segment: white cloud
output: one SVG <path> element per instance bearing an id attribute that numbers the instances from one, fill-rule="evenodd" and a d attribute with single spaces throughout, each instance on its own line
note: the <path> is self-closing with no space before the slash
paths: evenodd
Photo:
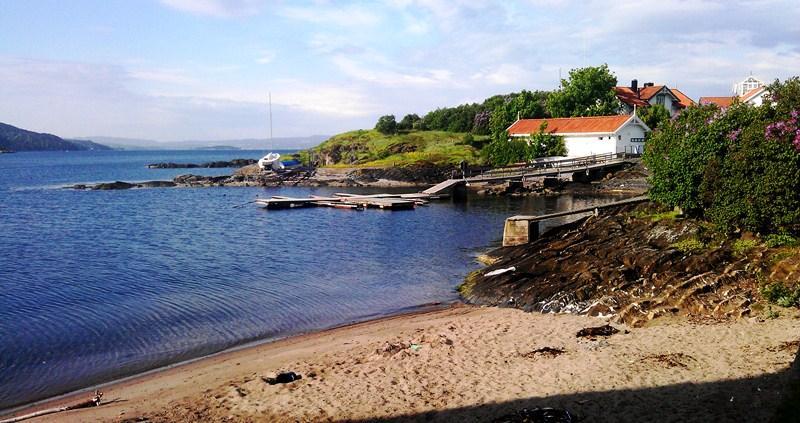
<path id="1" fill-rule="evenodd" d="M 271 51 L 263 51 L 260 55 L 256 60 L 257 63 L 262 64 L 268 64 L 272 62 L 276 57 L 276 53 Z"/>
<path id="2" fill-rule="evenodd" d="M 195 14 L 226 18 L 255 15 L 261 11 L 265 4 L 265 0 L 160 0 L 162 4 L 172 8 L 178 10 Z"/>
<path id="3" fill-rule="evenodd" d="M 344 27 L 350 27 L 373 26 L 378 24 L 381 20 L 381 16 L 373 11 L 362 7 L 352 5 L 348 6 L 337 5 L 335 6 L 327 6 L 319 4 L 308 7 L 286 7 L 279 12 L 284 16 L 293 19 L 311 23 L 322 24 L 329 24 Z"/>

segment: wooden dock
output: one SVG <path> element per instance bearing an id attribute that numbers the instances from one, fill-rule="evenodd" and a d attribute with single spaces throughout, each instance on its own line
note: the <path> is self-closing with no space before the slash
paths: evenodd
<path id="1" fill-rule="evenodd" d="M 268 209 L 283 209 L 307 207 L 328 207 L 353 210 L 362 210 L 369 208 L 388 210 L 410 210 L 419 205 L 424 205 L 433 200 L 447 198 L 447 195 L 434 195 L 423 193 L 399 194 L 380 194 L 364 195 L 337 193 L 330 197 L 317 196 L 313 195 L 305 198 L 299 198 L 275 196 L 269 199 L 259 199 L 254 202 Z"/>

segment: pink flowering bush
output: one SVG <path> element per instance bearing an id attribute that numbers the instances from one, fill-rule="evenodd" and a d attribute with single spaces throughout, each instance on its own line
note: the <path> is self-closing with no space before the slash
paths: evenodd
<path id="1" fill-rule="evenodd" d="M 800 233 L 800 79 L 795 77 L 783 83 L 775 83 L 768 88 L 769 98 L 764 105 L 756 107 L 736 102 L 724 112 L 713 106 L 691 107 L 653 133 L 647 141 L 644 158 L 645 162 L 652 171 L 650 197 L 656 201 L 681 208 L 689 214 L 710 220 L 725 230 L 745 229 L 762 232 L 789 232 Z"/>

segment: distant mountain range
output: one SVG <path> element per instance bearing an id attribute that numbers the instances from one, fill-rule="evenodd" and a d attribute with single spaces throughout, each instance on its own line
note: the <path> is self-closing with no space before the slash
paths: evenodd
<path id="1" fill-rule="evenodd" d="M 0 151 L 66 151 L 111 150 L 115 149 L 124 150 L 180 150 L 199 149 L 212 150 L 235 149 L 262 150 L 289 150 L 309 148 L 317 145 L 330 137 L 323 135 L 315 135 L 304 137 L 285 137 L 271 139 L 260 139 L 208 140 L 210 141 L 192 140 L 169 142 L 165 142 L 143 139 L 111 137 L 104 136 L 82 137 L 75 139 L 66 139 L 50 134 L 33 132 L 0 122 Z"/>
<path id="2" fill-rule="evenodd" d="M 98 150 L 109 150 L 112 148 L 87 140 L 80 140 L 64 139 L 55 135 L 44 133 L 39 133 L 26 130 L 2 123 L 0 123 L 0 150 L 17 151 L 75 151 Z"/>
<path id="3" fill-rule="evenodd" d="M 160 149 L 175 150 L 198 149 L 235 149 L 258 150 L 285 150 L 309 148 L 315 146 L 328 139 L 330 136 L 320 135 L 313 135 L 304 137 L 277 137 L 272 140 L 266 139 L 244 139 L 222 140 L 192 140 L 165 142 L 155 140 L 99 136 L 81 137 L 80 139 L 98 142 L 116 149 L 129 150 L 147 150 Z"/>

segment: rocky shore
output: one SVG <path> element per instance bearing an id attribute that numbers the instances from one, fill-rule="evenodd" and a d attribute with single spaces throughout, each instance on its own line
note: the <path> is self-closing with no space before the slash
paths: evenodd
<path id="1" fill-rule="evenodd" d="M 188 168 L 238 168 L 250 165 L 256 164 L 258 160 L 252 159 L 234 159 L 230 161 L 217 161 L 198 164 L 190 163 L 182 163 L 164 162 L 151 164 L 147 164 L 147 168 L 154 169 L 165 169 Z"/>
<path id="2" fill-rule="evenodd" d="M 744 234 L 741 241 L 730 239 L 714 232 L 704 223 L 682 217 L 674 212 L 647 203 L 635 206 L 627 206 L 586 218 L 550 231 L 528 245 L 498 249 L 488 254 L 489 266 L 471 274 L 459 289 L 468 303 L 519 308 L 528 311 L 586 314 L 592 316 L 613 316 L 615 320 L 633 326 L 641 326 L 653 319 L 664 316 L 683 316 L 726 319 L 757 314 L 765 309 L 758 292 L 765 280 L 794 282 L 800 278 L 800 256 L 793 249 L 769 248 L 751 239 L 752 235 Z"/>

